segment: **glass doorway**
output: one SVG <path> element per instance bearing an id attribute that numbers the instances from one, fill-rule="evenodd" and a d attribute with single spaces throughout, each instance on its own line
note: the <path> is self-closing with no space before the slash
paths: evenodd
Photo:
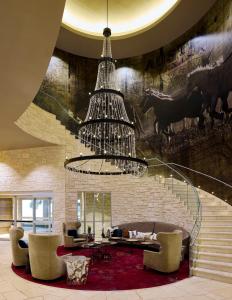
<path id="1" fill-rule="evenodd" d="M 82 225 L 81 230 L 86 233 L 88 230 L 88 228 L 91 228 L 91 232 L 95 234 L 95 239 L 100 239 L 103 231 L 105 235 L 108 228 L 111 227 L 111 193 L 107 192 L 78 192 L 77 205 L 77 219 L 81 221 Z"/>
<path id="2" fill-rule="evenodd" d="M 39 233 L 52 232 L 53 210 L 53 204 L 52 197 L 44 197 L 38 196 L 37 192 L 36 196 L 32 195 L 22 195 L 7 197 L 0 196 L 0 240 L 5 240 L 9 239 L 9 229 L 12 224 L 23 227 L 24 229 L 24 235 L 26 239 L 29 232 Z"/>
<path id="3" fill-rule="evenodd" d="M 16 201 L 17 209 L 17 220 L 21 220 L 20 225 L 19 226 L 23 227 L 25 232 L 52 232 L 52 198 L 39 198 L 17 197 Z"/>

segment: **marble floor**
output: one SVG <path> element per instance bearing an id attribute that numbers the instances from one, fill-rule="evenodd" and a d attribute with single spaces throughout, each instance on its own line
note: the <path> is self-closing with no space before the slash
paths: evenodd
<path id="1" fill-rule="evenodd" d="M 42 300 L 59 300 L 63 299 L 72 300 L 129 300 L 207 300 L 232 300 L 232 285 L 197 277 L 193 277 L 171 284 L 159 287 L 144 289 L 125 291 L 99 292 L 76 291 L 65 289 L 55 288 L 37 284 L 23 280 L 12 272 L 10 267 L 11 261 L 10 245 L 8 241 L 0 241 L 0 300 L 6 299 L 9 300 L 21 300 L 25 299 Z"/>

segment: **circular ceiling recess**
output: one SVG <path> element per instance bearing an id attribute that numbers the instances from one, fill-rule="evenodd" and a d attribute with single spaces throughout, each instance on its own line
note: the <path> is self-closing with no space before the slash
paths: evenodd
<path id="1" fill-rule="evenodd" d="M 181 0 L 134 0 L 130 1 L 126 0 L 108 0 L 108 25 L 112 31 L 112 37 L 115 39 L 127 38 L 128 36 L 132 36 L 147 30 L 155 25 L 164 18 L 179 4 Z M 103 28 L 107 26 L 107 0 L 94 0 L 90 1 L 82 0 L 66 0 L 66 3 L 62 21 L 62 25 L 67 29 L 75 31 L 80 34 L 96 39 L 102 37 Z"/>
<path id="2" fill-rule="evenodd" d="M 114 58 L 124 58 L 136 56 L 153 51 L 168 44 L 180 36 L 197 23 L 212 6 L 216 0 L 116 0 L 108 0 L 109 6 L 109 20 L 108 24 L 112 31 L 112 45 Z M 71 53 L 81 56 L 93 58 L 99 58 L 102 50 L 102 33 L 107 24 L 107 0 L 66 0 L 66 4 L 63 16 L 63 23 L 57 40 L 56 47 Z"/>

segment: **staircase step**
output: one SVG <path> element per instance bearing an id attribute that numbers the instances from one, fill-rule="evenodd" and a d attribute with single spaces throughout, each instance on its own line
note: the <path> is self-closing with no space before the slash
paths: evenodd
<path id="1" fill-rule="evenodd" d="M 228 246 L 214 245 L 201 244 L 197 244 L 193 246 L 193 251 L 197 252 L 198 251 L 202 252 L 211 253 L 232 254 L 232 246 Z"/>
<path id="2" fill-rule="evenodd" d="M 194 259 L 193 262 L 193 266 L 197 268 L 200 268 L 214 270 L 219 271 L 232 273 L 232 263 L 225 262 L 211 261 L 200 259 Z"/>
<path id="3" fill-rule="evenodd" d="M 222 205 L 202 205 L 202 211 L 204 212 L 208 211 L 211 212 L 215 212 L 213 213 L 220 211 L 220 212 L 223 211 L 228 211 L 227 208 Z"/>
<path id="4" fill-rule="evenodd" d="M 232 225 L 215 225 L 215 224 L 211 226 L 201 226 L 201 233 L 212 232 L 214 233 L 219 232 L 227 232 L 232 233 Z"/>
<path id="5" fill-rule="evenodd" d="M 216 238 L 228 239 L 232 239 L 232 231 L 230 232 L 219 232 L 221 231 L 215 232 L 205 232 L 202 230 L 201 229 L 199 236 L 199 238 L 211 238 L 218 239 Z"/>
<path id="6" fill-rule="evenodd" d="M 228 272 L 224 272 L 212 270 L 201 268 L 192 268 L 192 274 L 196 276 L 202 277 L 214 280 L 221 281 L 227 283 L 232 283 L 232 274 Z"/>
<path id="7" fill-rule="evenodd" d="M 217 215 L 205 215 L 201 218 L 205 221 L 228 221 L 232 223 L 232 215 L 219 215 L 217 212 Z"/>
<path id="8" fill-rule="evenodd" d="M 201 227 L 210 226 L 232 226 L 232 220 L 217 220 L 211 221 L 213 220 L 207 220 L 206 222 L 205 218 L 205 216 L 203 220 L 202 218 Z"/>
<path id="9" fill-rule="evenodd" d="M 209 211 L 205 211 L 203 208 L 202 215 L 203 217 L 212 216 L 216 217 L 220 216 L 225 217 L 227 216 L 231 218 L 232 221 L 232 211 L 229 211 L 225 209 L 225 210 Z"/>
<path id="10" fill-rule="evenodd" d="M 220 237 L 218 238 L 197 238 L 197 243 L 200 245 L 204 244 L 207 245 L 214 245 L 227 246 L 231 246 L 232 248 L 232 239 L 225 239 Z"/>
<path id="11" fill-rule="evenodd" d="M 232 261 L 232 254 L 213 253 L 201 252 L 202 251 L 197 252 L 193 251 L 192 255 L 194 259 L 206 260 L 211 261 L 226 262 L 231 263 Z"/>
<path id="12" fill-rule="evenodd" d="M 202 205 L 209 206 L 222 206 L 226 207 L 226 202 L 224 202 L 224 201 L 220 199 L 216 199 L 206 198 L 198 197 L 201 199 Z"/>

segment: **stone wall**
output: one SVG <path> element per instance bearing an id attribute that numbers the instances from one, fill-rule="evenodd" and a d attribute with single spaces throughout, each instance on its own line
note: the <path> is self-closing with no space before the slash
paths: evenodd
<path id="1" fill-rule="evenodd" d="M 0 193 L 15 192 L 50 191 L 53 193 L 54 206 L 54 230 L 60 232 L 61 230 L 61 223 L 65 220 L 76 220 L 76 215 L 77 193 L 80 191 L 111 192 L 112 222 L 113 225 L 125 222 L 140 221 L 162 221 L 181 225 L 190 231 L 192 224 L 191 219 L 184 206 L 179 200 L 158 181 L 153 177 L 149 177 L 137 178 L 129 175 L 115 176 L 99 176 L 79 174 L 75 175 L 69 172 L 65 172 L 63 165 L 65 157 L 75 155 L 80 152 L 85 153 L 85 148 L 68 131 L 63 128 L 63 137 L 61 138 L 61 126 L 58 121 L 54 120 L 54 116 L 43 111 L 35 105 L 29 108 L 30 114 L 24 113 L 23 118 L 18 124 L 23 124 L 24 131 L 28 131 L 27 124 L 30 128 L 31 134 L 34 127 L 38 135 L 51 142 L 51 135 L 53 140 L 62 141 L 61 145 L 47 147 L 13 150 L 0 152 Z M 39 125 L 43 118 L 43 127 Z M 50 125 L 53 124 L 52 131 Z M 38 132 L 40 127 L 42 131 Z"/>
<path id="2" fill-rule="evenodd" d="M 65 218 L 65 172 L 62 163 L 64 159 L 65 155 L 64 147 L 56 146 L 58 147 L 46 147 L 25 149 L 4 151 L 0 152 L 0 193 L 14 192 L 16 193 L 21 192 L 50 191 L 53 193 L 54 207 L 54 226 L 55 230 L 59 230 L 60 224 Z"/>

